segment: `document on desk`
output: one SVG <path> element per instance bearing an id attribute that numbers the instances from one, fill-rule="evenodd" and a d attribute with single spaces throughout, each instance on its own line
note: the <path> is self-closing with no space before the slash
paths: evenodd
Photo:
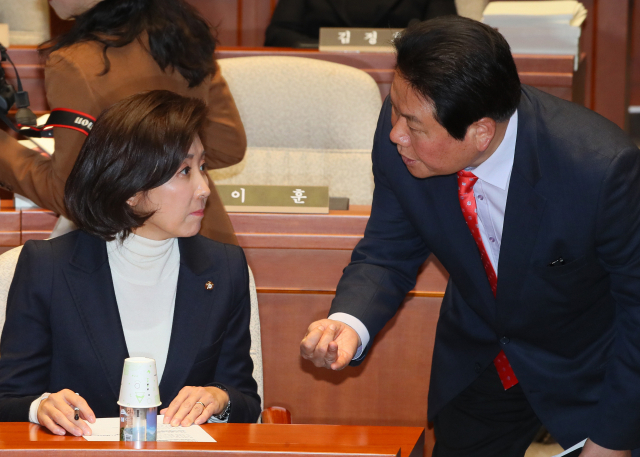
<path id="1" fill-rule="evenodd" d="M 193 425 L 189 427 L 173 427 L 169 424 L 162 424 L 164 416 L 159 415 L 157 421 L 157 442 L 215 442 L 217 441 L 206 432 L 199 425 Z M 89 441 L 119 441 L 120 425 L 118 416 L 110 418 L 98 418 L 94 424 L 86 423 L 92 428 L 92 435 L 83 437 Z"/>
<path id="2" fill-rule="evenodd" d="M 569 448 L 562 453 L 554 456 L 552 457 L 578 457 L 581 452 L 587 440 L 586 439 Z"/>

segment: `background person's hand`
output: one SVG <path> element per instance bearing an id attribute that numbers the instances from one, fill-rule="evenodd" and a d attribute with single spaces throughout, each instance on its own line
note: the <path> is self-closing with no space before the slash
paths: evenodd
<path id="1" fill-rule="evenodd" d="M 57 435 L 64 435 L 67 431 L 76 436 L 89 435 L 93 434 L 90 428 L 85 421 L 86 420 L 91 423 L 95 423 L 95 415 L 85 400 L 80 396 L 68 389 L 64 389 L 56 393 L 51 394 L 48 398 L 42 400 L 38 408 L 37 417 L 40 424 L 48 429 L 53 433 Z M 75 414 L 74 407 L 79 407 L 79 420 L 74 419 Z"/>
<path id="2" fill-rule="evenodd" d="M 607 449 L 600 446 L 588 439 L 583 448 L 582 452 L 580 453 L 580 457 L 631 457 L 631 451 L 629 450 L 620 451 Z"/>
<path id="3" fill-rule="evenodd" d="M 322 367 L 329 368 L 333 370 L 340 370 L 347 366 L 353 358 L 361 342 L 357 332 L 351 327 L 339 321 L 325 319 L 313 322 L 308 328 L 306 334 L 300 344 L 300 351 L 303 358 L 312 361 L 316 367 Z"/>
<path id="4" fill-rule="evenodd" d="M 164 418 L 163 423 L 169 423 L 174 427 L 180 425 L 186 427 L 193 424 L 200 425 L 206 422 L 212 415 L 222 413 L 226 407 L 229 401 L 228 393 L 216 387 L 201 387 L 185 386 L 167 408 L 160 411 L 160 414 L 164 414 Z"/>

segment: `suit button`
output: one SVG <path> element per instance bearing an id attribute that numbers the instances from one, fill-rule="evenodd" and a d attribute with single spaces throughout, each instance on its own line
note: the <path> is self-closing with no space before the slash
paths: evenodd
<path id="1" fill-rule="evenodd" d="M 501 343 L 505 345 L 509 343 L 510 341 L 509 337 L 503 336 L 500 340 Z"/>
<path id="2" fill-rule="evenodd" d="M 475 372 L 479 374 L 480 372 L 481 374 L 482 368 L 481 364 L 477 362 L 475 365 Z"/>

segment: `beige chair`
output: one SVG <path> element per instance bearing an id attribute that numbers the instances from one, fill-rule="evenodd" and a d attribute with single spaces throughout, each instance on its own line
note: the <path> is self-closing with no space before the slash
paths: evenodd
<path id="1" fill-rule="evenodd" d="M 47 0 L 0 0 L 0 23 L 5 23 L 9 24 L 10 45 L 37 45 L 50 38 L 49 7 Z"/>
<path id="2" fill-rule="evenodd" d="M 15 269 L 22 247 L 21 245 L 0 255 L 0 335 L 4 326 L 8 293 L 14 275 Z"/>
<path id="3" fill-rule="evenodd" d="M 480 21 L 482 19 L 483 11 L 490 0 L 455 0 L 456 7 L 458 15 L 466 17 Z"/>
<path id="4" fill-rule="evenodd" d="M 329 186 L 330 196 L 350 197 L 352 204 L 370 204 L 373 190 L 370 153 L 381 104 L 380 92 L 375 81 L 362 70 L 335 63 L 306 58 L 292 57 L 264 56 L 221 59 L 218 63 L 233 95 L 247 133 L 248 149 L 244 160 L 235 166 L 211 172 L 212 179 L 218 184 L 306 185 Z"/>

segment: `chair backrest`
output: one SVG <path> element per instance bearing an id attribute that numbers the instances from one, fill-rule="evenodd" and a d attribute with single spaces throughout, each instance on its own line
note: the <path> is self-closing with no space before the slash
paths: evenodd
<path id="1" fill-rule="evenodd" d="M 8 293 L 14 275 L 15 269 L 22 247 L 21 245 L 0 255 L 0 333 L 1 335 L 5 320 L 6 308 Z"/>
<path id="2" fill-rule="evenodd" d="M 263 373 L 261 338 L 260 319 L 258 305 L 258 301 L 255 282 L 251 268 L 248 268 L 251 307 L 250 324 L 251 346 L 250 353 L 254 367 L 253 372 L 253 376 L 258 386 L 258 393 L 261 399 L 261 409 L 264 408 Z"/>
<path id="3" fill-rule="evenodd" d="M 455 0 L 455 3 L 458 15 L 476 20 L 481 21 L 483 16 L 483 12 L 489 1 L 490 0 Z"/>
<path id="4" fill-rule="evenodd" d="M 274 147 L 328 149 L 371 149 L 381 102 L 380 92 L 374 79 L 363 71 L 349 66 L 314 59 L 297 57 L 260 56 L 220 59 L 218 62 L 239 110 L 247 135 L 248 147 Z"/>

